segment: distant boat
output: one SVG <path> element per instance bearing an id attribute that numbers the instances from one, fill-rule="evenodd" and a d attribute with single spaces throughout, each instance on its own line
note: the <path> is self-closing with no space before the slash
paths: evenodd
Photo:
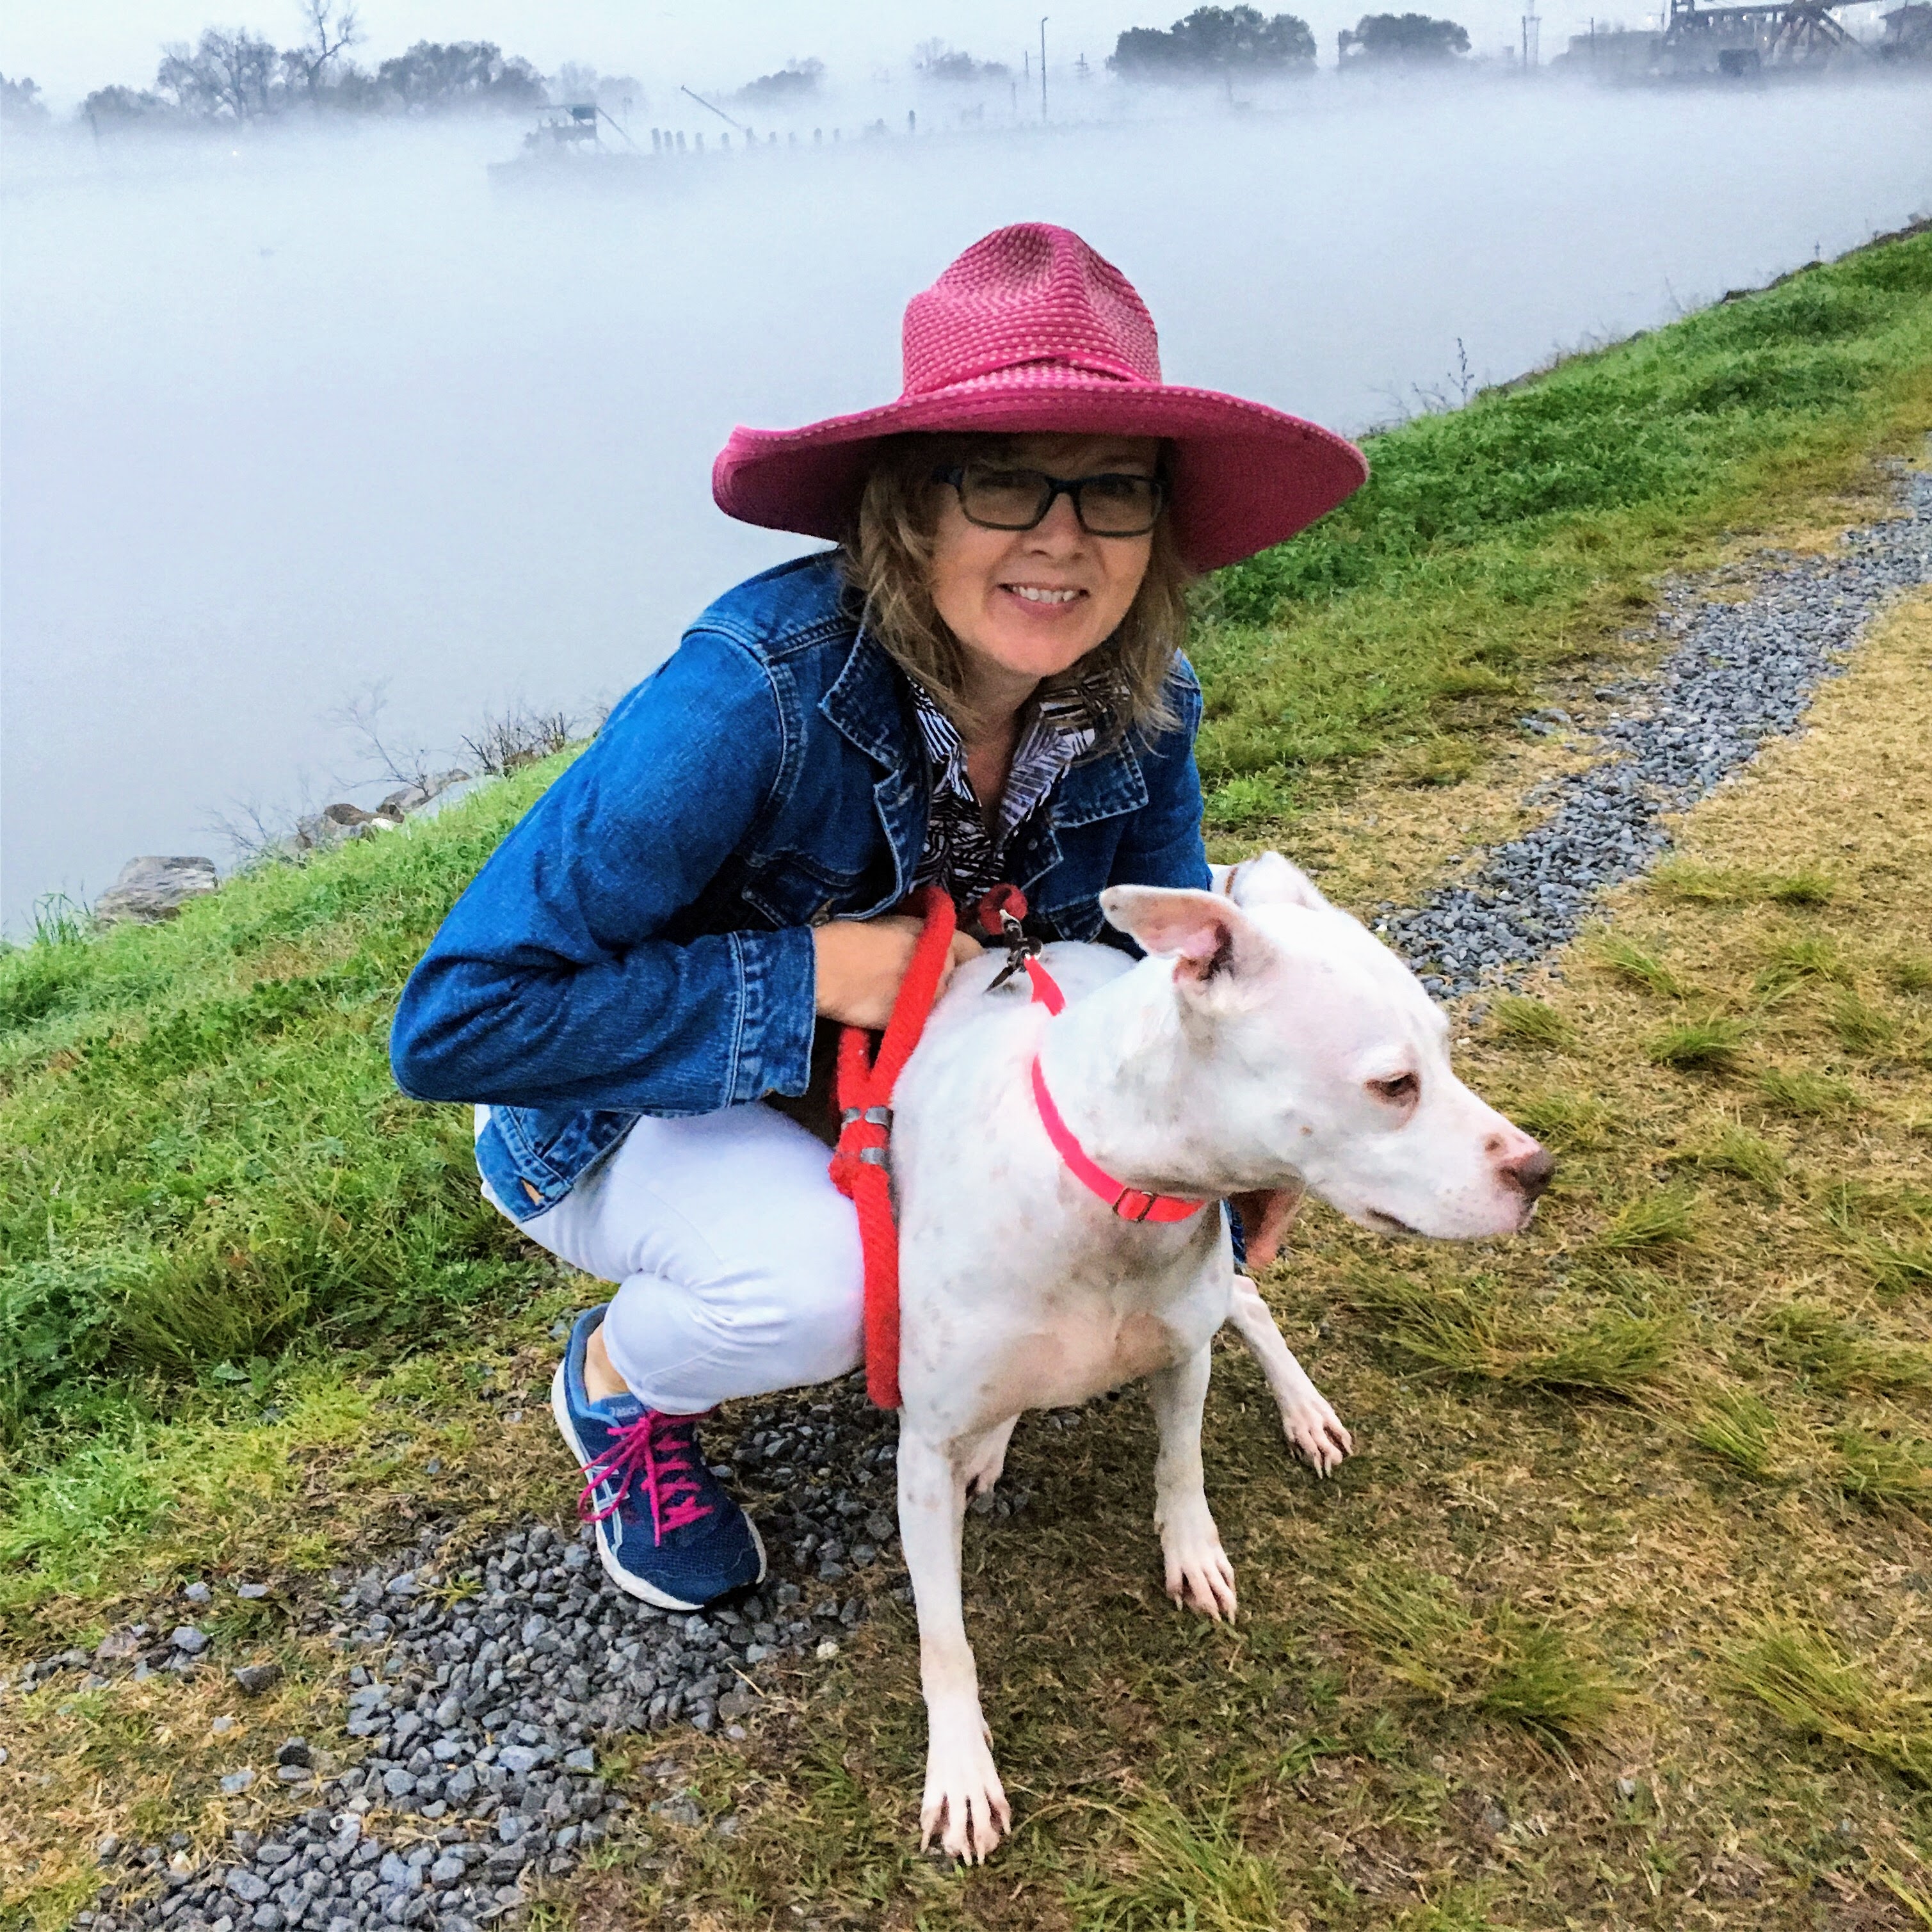
<path id="1" fill-rule="evenodd" d="M 622 126 L 594 103 L 565 105 L 544 110 L 536 127 L 524 135 L 521 152 L 510 160 L 488 164 L 488 171 L 492 185 L 508 187 L 558 184 L 610 185 L 640 184 L 655 175 L 662 158 L 640 150 Z M 627 146 L 622 150 L 605 144 L 601 137 L 600 122 L 610 126 Z"/>

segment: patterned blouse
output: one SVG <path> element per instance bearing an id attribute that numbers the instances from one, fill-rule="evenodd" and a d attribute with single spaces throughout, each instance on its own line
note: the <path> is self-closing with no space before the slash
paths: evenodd
<path id="1" fill-rule="evenodd" d="M 1040 806 L 1068 767 L 1092 747 L 1096 734 L 1086 706 L 1072 694 L 1046 697 L 1035 705 L 1017 744 L 995 821 L 990 832 L 968 770 L 965 746 L 955 724 L 922 689 L 914 684 L 917 719 L 930 764 L 932 799 L 926 844 L 914 883 L 942 883 L 964 921 L 988 889 L 1006 881 L 1005 854 L 1013 834 Z"/>

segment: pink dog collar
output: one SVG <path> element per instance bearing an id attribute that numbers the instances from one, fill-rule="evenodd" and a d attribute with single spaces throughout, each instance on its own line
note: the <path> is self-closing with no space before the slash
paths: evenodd
<path id="1" fill-rule="evenodd" d="M 1108 1174 L 1088 1155 L 1059 1112 L 1047 1086 L 1037 1054 L 1030 1065 L 1030 1086 L 1041 1120 L 1051 1142 L 1067 1168 L 1086 1188 L 1106 1202 L 1118 1217 L 1134 1222 L 1172 1223 L 1189 1218 L 1207 1204 L 1205 1201 L 1151 1193 L 1134 1188 Z M 1037 959 L 1029 956 L 1024 962 L 1032 986 L 1034 999 L 1055 1016 L 1063 1010 L 1065 1000 L 1056 982 Z"/>

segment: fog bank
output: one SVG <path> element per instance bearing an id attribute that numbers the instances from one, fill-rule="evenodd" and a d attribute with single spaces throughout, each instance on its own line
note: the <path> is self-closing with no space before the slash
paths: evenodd
<path id="1" fill-rule="evenodd" d="M 510 700 L 580 707 L 641 676 L 705 603 L 743 574 L 809 546 L 730 523 L 710 506 L 709 464 L 734 423 L 788 425 L 896 394 L 900 309 L 968 241 L 1006 220 L 1049 218 L 1076 228 L 1136 281 L 1160 326 L 1166 370 L 1358 430 L 1454 386 L 1460 338 L 1479 380 L 1514 375 L 1564 347 L 1618 336 L 1898 224 L 1932 204 L 1932 124 L 1920 88 L 1620 94 L 1490 88 L 1315 99 L 1294 112 L 712 157 L 634 194 L 493 194 L 483 164 L 515 150 L 515 126 L 383 126 L 159 148 L 56 144 L 9 156 L 0 428 L 0 916 L 16 934 L 40 894 L 96 895 L 134 853 L 214 851 L 209 814 L 241 799 L 292 810 L 342 795 L 369 768 L 329 715 L 374 681 L 386 680 L 394 737 L 438 748 Z"/>

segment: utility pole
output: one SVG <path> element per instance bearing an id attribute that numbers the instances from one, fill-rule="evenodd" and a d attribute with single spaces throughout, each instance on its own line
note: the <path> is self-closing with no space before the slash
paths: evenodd
<path id="1" fill-rule="evenodd" d="M 1040 22 L 1040 44 L 1041 68 L 1040 79 L 1042 124 L 1046 122 L 1048 117 L 1046 28 L 1049 16 L 1042 16 Z"/>

